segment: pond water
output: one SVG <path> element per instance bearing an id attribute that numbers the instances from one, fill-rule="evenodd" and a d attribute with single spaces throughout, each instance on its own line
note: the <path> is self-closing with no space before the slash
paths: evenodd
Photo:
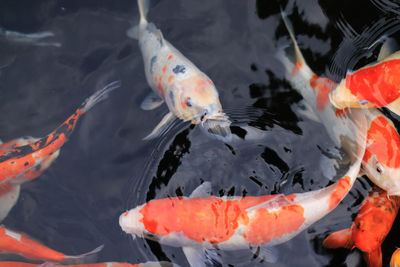
<path id="1" fill-rule="evenodd" d="M 356 68 L 376 59 L 376 51 L 371 49 L 360 52 L 357 48 L 370 45 L 378 33 L 365 30 L 378 23 L 379 34 L 395 32 L 395 24 L 385 19 L 396 14 L 381 7 L 386 1 L 337 1 L 322 4 L 315 0 L 278 2 L 272 1 L 202 0 L 153 1 L 147 18 L 163 31 L 163 36 L 211 78 L 217 87 L 222 105 L 233 121 L 234 141 L 229 145 L 205 135 L 199 128 L 186 123 L 176 122 L 171 130 L 161 138 L 149 141 L 142 140 L 158 123 L 168 110 L 165 104 L 153 111 L 141 111 L 140 103 L 150 90 L 146 82 L 142 59 L 137 43 L 124 35 L 127 29 L 139 21 L 136 0 L 98 1 L 44 1 L 21 0 L 0 2 L 0 26 L 12 31 L 27 32 L 51 31 L 56 35 L 47 40 L 62 43 L 61 47 L 31 45 L 0 38 L 0 116 L 1 140 L 6 141 L 22 136 L 40 137 L 50 132 L 74 112 L 83 100 L 108 82 L 121 79 L 122 86 L 83 117 L 56 161 L 41 177 L 22 186 L 19 200 L 3 223 L 6 227 L 23 232 L 52 248 L 70 255 L 84 253 L 104 243 L 104 248 L 98 255 L 96 261 L 126 261 L 134 263 L 156 260 L 168 260 L 184 266 L 188 264 L 180 248 L 164 246 L 139 238 L 134 240 L 119 229 L 118 218 L 122 212 L 152 199 L 173 196 L 187 196 L 203 181 L 211 181 L 214 195 L 225 196 L 264 195 L 274 193 L 297 193 L 323 188 L 336 179 L 334 161 L 327 158 L 324 153 L 333 146 L 324 127 L 319 123 L 297 115 L 295 111 L 302 97 L 284 80 L 284 68 L 275 57 L 278 40 L 290 40 L 280 17 L 280 5 L 285 9 L 294 25 L 297 38 L 307 60 L 315 72 L 337 81 L 341 79 L 347 69 Z M 365 177 L 358 180 L 348 196 L 333 212 L 290 241 L 278 246 L 279 263 L 269 264 L 253 256 L 251 252 L 221 252 L 225 264 L 236 266 L 364 266 L 359 251 L 327 250 L 321 244 L 328 233 L 349 227 L 371 185 Z M 400 245 L 398 237 L 400 226 L 397 220 L 383 247 L 383 259 L 386 266 L 395 247 Z M 356 45 L 347 37 L 366 32 Z M 16 259 L 7 254 L 4 259 Z"/>

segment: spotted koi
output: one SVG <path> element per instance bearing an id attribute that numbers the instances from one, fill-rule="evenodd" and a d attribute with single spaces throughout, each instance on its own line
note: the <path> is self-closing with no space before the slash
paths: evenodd
<path id="1" fill-rule="evenodd" d="M 154 200 L 123 213 L 120 217 L 119 222 L 121 227 L 126 233 L 158 241 L 162 244 L 182 247 L 191 266 L 201 266 L 205 264 L 193 259 L 193 249 L 205 248 L 209 250 L 215 248 L 226 250 L 233 250 L 246 249 L 250 247 L 269 247 L 285 242 L 289 240 L 334 209 L 347 194 L 351 188 L 359 172 L 362 157 L 365 147 L 359 146 L 357 160 L 350 167 L 347 173 L 336 183 L 326 188 L 305 193 L 286 195 L 277 195 L 233 197 L 198 196 L 200 191 L 211 192 L 210 183 L 205 183 L 195 190 L 196 194 L 192 194 L 190 198 L 182 197 L 175 197 Z"/>
<path id="2" fill-rule="evenodd" d="M 44 260 L 42 261 L 62 262 L 71 259 L 76 259 L 81 258 L 98 252 L 104 247 L 101 246 L 90 252 L 81 255 L 75 256 L 69 256 L 62 253 L 54 250 L 43 245 L 27 237 L 22 233 L 12 231 L 0 225 L 0 252 L 5 253 L 9 253 L 18 254 L 26 258 L 33 259 Z"/>
<path id="3" fill-rule="evenodd" d="M 356 247 L 364 252 L 364 258 L 368 265 L 369 266 L 382 266 L 382 256 L 381 245 L 392 227 L 392 225 L 398 212 L 400 205 L 400 197 L 396 196 L 388 198 L 386 192 L 378 187 L 374 187 L 370 192 L 368 196 L 363 202 L 357 216 L 352 224 L 351 228 L 342 230 L 331 234 L 324 240 L 323 245 L 328 248 L 336 248 L 343 247 L 349 249 Z"/>
<path id="4" fill-rule="evenodd" d="M 138 4 L 140 15 L 140 23 L 128 31 L 128 36 L 135 39 L 138 39 L 143 58 L 147 81 L 153 91 L 143 102 L 141 106 L 144 110 L 148 110 L 155 109 L 165 101 L 170 111 L 149 135 L 145 139 L 155 138 L 163 133 L 167 127 L 176 117 L 184 121 L 189 121 L 194 124 L 199 124 L 208 131 L 222 138 L 229 140 L 231 133 L 229 128 L 230 122 L 228 118 L 223 111 L 219 98 L 218 92 L 208 76 L 201 71 L 188 59 L 184 56 L 171 44 L 164 38 L 161 32 L 153 23 L 149 23 L 146 18 L 149 0 L 138 0 Z M 211 119 L 212 123 L 206 121 Z"/>

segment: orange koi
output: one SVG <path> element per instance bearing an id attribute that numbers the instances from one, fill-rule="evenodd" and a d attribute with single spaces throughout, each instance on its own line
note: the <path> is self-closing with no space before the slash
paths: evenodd
<path id="1" fill-rule="evenodd" d="M 24 234 L 13 231 L 0 226 L 0 252 L 18 254 L 26 258 L 33 259 L 56 262 L 62 262 L 70 259 L 74 259 L 81 258 L 98 252 L 104 247 L 101 246 L 90 252 L 81 255 L 75 256 L 69 256 L 62 253 L 49 248 L 25 236 Z"/>
<path id="2" fill-rule="evenodd" d="M 73 131 L 79 118 L 89 110 L 96 104 L 107 97 L 109 92 L 119 87 L 119 82 L 112 82 L 85 100 L 81 106 L 71 116 L 52 132 L 41 139 L 28 141 L 27 139 L 23 141 L 24 145 L 18 146 L 19 141 L 12 141 L 1 146 L 0 161 L 0 184 L 8 182 L 15 184 L 19 184 L 31 179 L 36 178 L 43 170 L 47 168 L 52 161 L 57 157 L 59 149 L 61 148 Z"/>
<path id="3" fill-rule="evenodd" d="M 388 108 L 400 116 L 400 91 L 398 87 L 400 80 L 399 76 L 400 72 L 400 51 L 390 54 L 393 49 L 389 46 L 393 45 L 390 39 L 382 47 L 381 52 L 376 63 L 368 65 L 354 72 L 348 74 L 331 93 L 330 96 L 331 103 L 340 109 L 348 107 L 355 108 L 373 108 L 386 107 Z"/>
<path id="4" fill-rule="evenodd" d="M 392 255 L 390 263 L 390 267 L 400 267 L 400 250 L 398 247 Z"/>
<path id="5" fill-rule="evenodd" d="M 265 260 L 273 262 L 277 260 L 276 255 L 267 248 L 287 241 L 333 210 L 348 193 L 357 177 L 365 147 L 361 145 L 358 149 L 356 162 L 351 165 L 345 176 L 329 187 L 311 192 L 287 195 L 277 195 L 234 197 L 226 197 L 204 196 L 211 191 L 210 183 L 206 182 L 195 190 L 189 198 L 181 197 L 175 197 L 154 200 L 123 213 L 120 217 L 119 222 L 122 229 L 129 234 L 151 239 L 167 245 L 176 246 L 181 246 L 191 266 L 202 266 L 206 260 L 206 254 L 215 260 L 220 261 L 211 249 L 235 250 L 260 247 Z"/>
<path id="6" fill-rule="evenodd" d="M 369 266 L 382 266 L 382 258 L 381 245 L 391 228 L 400 207 L 400 197 L 396 196 L 388 198 L 387 193 L 378 187 L 374 187 L 370 192 L 368 196 L 363 202 L 357 216 L 352 224 L 351 228 L 342 230 L 331 234 L 324 240 L 323 245 L 328 248 L 336 248 L 343 247 L 349 249 L 358 248 L 364 252 L 364 258 L 368 265 Z"/>

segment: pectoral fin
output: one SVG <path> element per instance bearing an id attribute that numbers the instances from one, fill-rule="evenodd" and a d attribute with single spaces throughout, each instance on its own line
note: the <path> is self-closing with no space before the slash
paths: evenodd
<path id="1" fill-rule="evenodd" d="M 144 140 L 148 140 L 161 136 L 169 127 L 176 117 L 175 116 L 172 112 L 168 112 L 163 118 L 158 125 L 154 128 L 152 132 L 144 138 L 142 139 Z"/>
<path id="2" fill-rule="evenodd" d="M 20 185 L 18 184 L 14 184 L 8 182 L 0 184 L 0 222 L 7 216 L 9 212 L 15 204 L 17 201 L 19 196 L 20 190 Z"/>
<path id="3" fill-rule="evenodd" d="M 191 193 L 190 198 L 202 197 L 206 197 L 211 195 L 211 183 L 207 181 L 200 185 Z"/>
<path id="4" fill-rule="evenodd" d="M 153 92 L 150 92 L 145 98 L 141 104 L 141 109 L 146 110 L 152 110 L 158 107 L 165 102 L 164 101 L 164 100 Z"/>
<path id="5" fill-rule="evenodd" d="M 382 266 L 382 254 L 381 247 L 379 247 L 373 251 L 364 254 L 364 258 L 367 264 L 367 266 Z"/>
<path id="6" fill-rule="evenodd" d="M 344 229 L 333 233 L 326 237 L 324 241 L 323 242 L 323 246 L 329 248 L 333 249 L 338 248 L 342 248 L 352 249 L 354 245 L 351 236 L 351 230 L 349 227 L 348 229 Z"/>
<path id="7" fill-rule="evenodd" d="M 220 257 L 215 250 L 205 249 L 201 247 L 183 247 L 183 251 L 188 261 L 190 266 L 200 267 L 201 266 L 214 266 L 221 263 L 221 261 Z"/>

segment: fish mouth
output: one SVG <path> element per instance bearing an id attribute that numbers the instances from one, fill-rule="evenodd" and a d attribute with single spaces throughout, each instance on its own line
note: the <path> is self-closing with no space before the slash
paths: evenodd
<path id="1" fill-rule="evenodd" d="M 231 122 L 227 116 L 223 113 L 219 113 L 215 114 L 202 117 L 201 121 L 201 125 L 204 130 L 208 133 L 211 134 L 218 139 L 219 139 L 225 142 L 230 142 L 232 138 L 232 134 L 230 128 Z"/>

